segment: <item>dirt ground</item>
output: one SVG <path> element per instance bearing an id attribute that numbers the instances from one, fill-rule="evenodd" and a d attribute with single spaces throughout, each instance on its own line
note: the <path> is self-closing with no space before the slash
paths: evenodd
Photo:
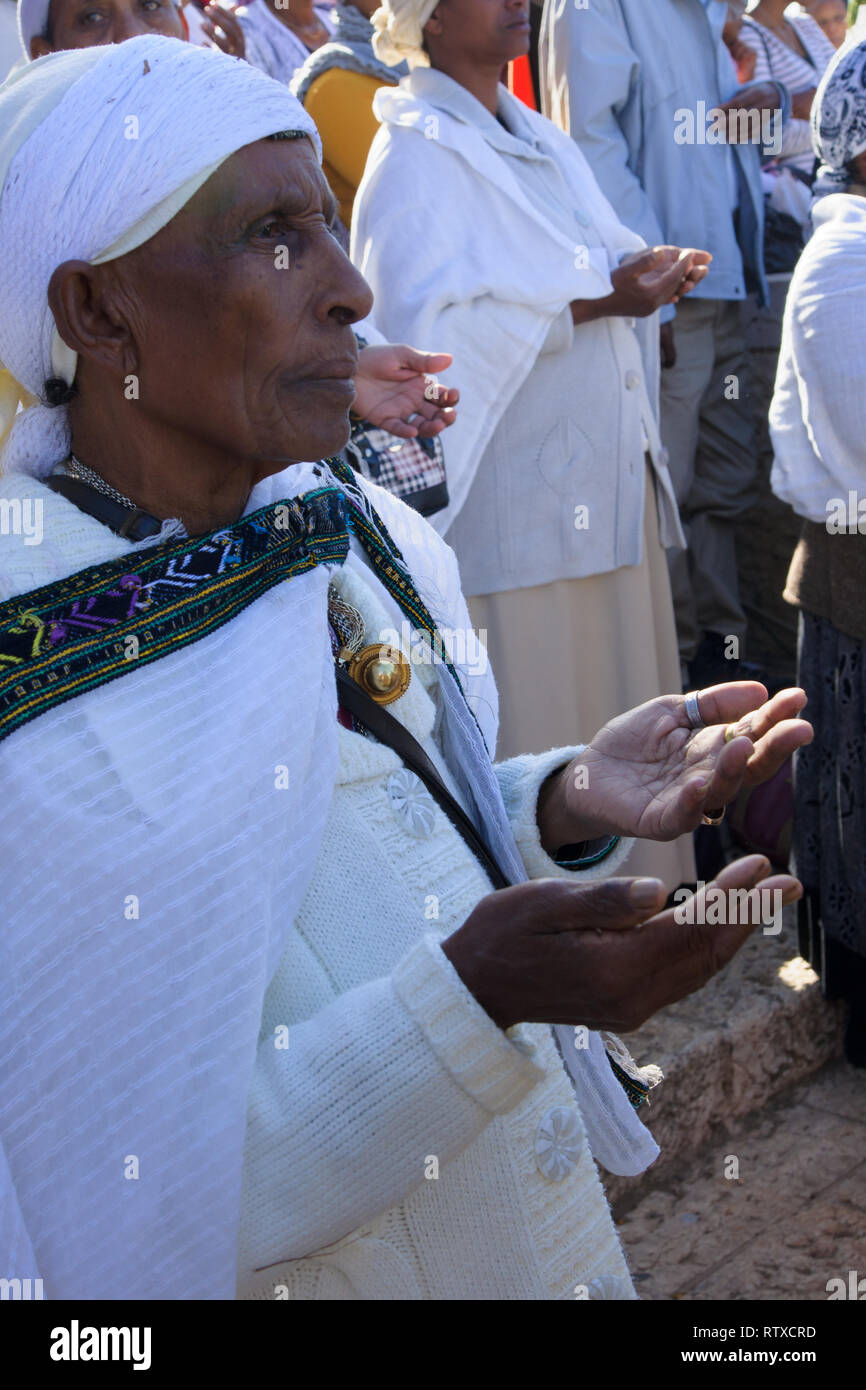
<path id="1" fill-rule="evenodd" d="M 680 1164 L 617 1222 L 639 1296 L 646 1300 L 826 1300 L 841 1287 L 828 1282 L 840 1278 L 848 1289 L 862 1279 L 859 1297 L 866 1302 L 866 1073 L 837 1060 L 742 1120 Z"/>

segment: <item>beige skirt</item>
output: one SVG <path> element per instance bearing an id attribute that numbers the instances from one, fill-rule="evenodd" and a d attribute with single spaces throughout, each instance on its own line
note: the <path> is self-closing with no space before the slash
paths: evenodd
<path id="1" fill-rule="evenodd" d="M 472 622 L 488 650 L 500 695 L 500 726 L 496 754 L 498 760 L 588 741 L 607 720 L 660 694 L 681 690 L 680 666 L 666 555 L 659 539 L 654 481 L 648 468 L 647 476 L 642 563 L 600 575 L 468 598 Z M 638 841 L 618 873 L 661 877 L 669 891 L 696 878 L 691 835 L 670 843 Z"/>

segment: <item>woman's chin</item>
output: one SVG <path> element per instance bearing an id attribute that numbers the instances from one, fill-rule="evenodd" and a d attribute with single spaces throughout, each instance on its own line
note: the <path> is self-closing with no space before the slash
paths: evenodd
<path id="1" fill-rule="evenodd" d="M 339 421 L 335 421 L 333 429 L 326 432 L 322 431 L 313 443 L 314 452 L 308 453 L 305 457 L 309 460 L 324 458 L 340 453 L 345 447 L 349 440 L 351 431 L 351 423 L 349 417 L 349 407 L 347 406 Z"/>
<path id="2" fill-rule="evenodd" d="M 303 462 L 314 462 L 338 454 L 345 448 L 350 436 L 351 427 L 347 408 L 342 419 L 327 430 L 320 429 L 306 437 L 296 437 L 271 454 L 258 458 L 257 481 L 282 471 L 293 464 Z"/>

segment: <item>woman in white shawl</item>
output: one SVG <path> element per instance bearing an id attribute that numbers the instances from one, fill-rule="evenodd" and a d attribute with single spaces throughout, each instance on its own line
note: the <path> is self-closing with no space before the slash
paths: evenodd
<path id="1" fill-rule="evenodd" d="M 800 950 L 820 974 L 826 995 L 847 999 L 851 1010 L 844 1043 L 849 1062 L 866 1067 L 866 858 L 866 505 L 863 500 L 866 489 L 866 42 L 838 52 L 818 88 L 812 110 L 813 145 L 820 162 L 812 218 L 815 229 L 794 272 L 785 312 L 781 354 L 770 418 L 775 456 L 771 479 L 774 490 L 804 522 L 788 575 L 785 598 L 801 610 L 798 674 L 814 708 L 815 746 L 797 756 L 794 859 L 807 891 L 800 909 Z"/>
<path id="2" fill-rule="evenodd" d="M 799 691 L 766 705 L 761 686 L 705 690 L 692 709 L 676 694 L 619 719 L 589 745 L 492 766 L 497 697 L 490 670 L 448 658 L 441 628 L 464 635 L 469 624 L 452 553 L 418 515 L 330 458 L 346 442 L 357 354 L 351 324 L 369 311 L 371 294 L 328 230 L 334 215 L 314 126 L 285 87 L 237 60 L 162 37 L 42 57 L 0 92 L 0 357 L 37 402 L 18 415 L 3 450 L 0 505 L 0 752 L 3 969 L 0 973 L 0 1266 L 6 1279 L 42 1279 L 46 1298 L 511 1298 L 633 1297 L 633 1290 L 594 1164 L 636 1174 L 658 1151 L 635 1111 L 651 1081 L 601 1029 L 634 1026 L 656 1008 L 700 986 L 748 936 L 750 925 L 694 927 L 661 912 L 662 884 L 609 878 L 634 832 L 664 839 L 682 832 L 808 738 Z M 798 888 L 755 856 L 727 869 L 722 887 Z M 379 632 L 410 617 L 422 660 L 383 650 Z M 389 702 L 404 751 L 363 731 L 381 725 L 394 671 L 406 678 Z M 426 784 L 406 763 L 411 734 L 441 781 Z M 350 714 L 367 683 L 364 725 Z M 576 790 L 578 765 L 589 769 L 591 790 Z"/>
<path id="3" fill-rule="evenodd" d="M 574 143 L 497 82 L 504 63 L 527 50 L 529 30 L 526 0 L 386 1 L 374 17 L 374 48 L 387 63 L 406 58 L 412 70 L 396 89 L 379 91 L 373 105 L 381 123 L 355 204 L 351 255 L 374 290 L 374 318 L 381 331 L 420 343 L 432 334 L 453 353 L 465 405 L 446 447 L 451 506 L 433 522 L 456 551 L 472 617 L 497 665 L 501 698 L 500 754 L 543 749 L 595 726 L 603 710 L 625 709 L 681 683 L 664 547 L 682 544 L 678 516 L 656 422 L 658 375 L 656 308 L 686 292 L 706 273 L 707 254 L 660 247 L 653 252 L 619 222 Z M 671 888 L 695 876 L 690 843 L 652 857 Z M 629 865 L 637 872 L 648 863 L 639 847 Z"/>

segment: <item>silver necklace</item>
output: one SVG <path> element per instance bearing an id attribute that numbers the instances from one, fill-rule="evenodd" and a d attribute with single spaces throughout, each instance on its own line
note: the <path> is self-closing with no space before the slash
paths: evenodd
<path id="1" fill-rule="evenodd" d="M 94 470 L 80 461 L 75 455 L 70 453 L 68 462 L 65 469 L 68 475 L 77 478 L 101 493 L 108 496 L 132 510 L 136 510 L 136 504 L 129 498 L 111 485 Z"/>

